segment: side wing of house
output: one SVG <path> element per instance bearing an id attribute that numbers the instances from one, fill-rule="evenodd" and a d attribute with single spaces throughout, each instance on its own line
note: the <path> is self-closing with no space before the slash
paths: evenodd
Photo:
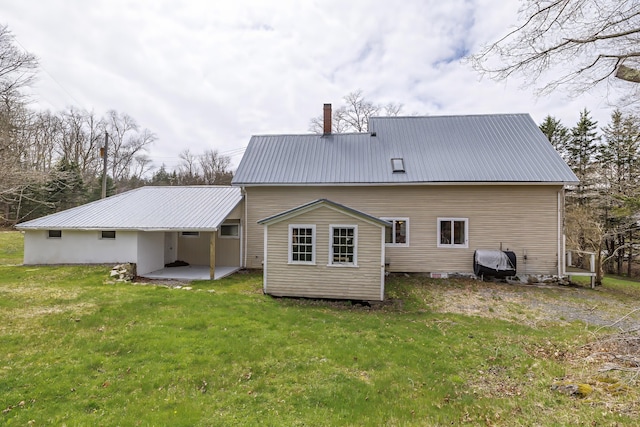
<path id="1" fill-rule="evenodd" d="M 392 186 L 259 186 L 246 188 L 246 202 L 248 206 L 246 267 L 251 268 L 263 268 L 264 234 L 258 220 L 319 198 L 326 198 L 391 222 L 393 226 L 387 234 L 386 261 L 390 272 L 446 272 L 473 273 L 473 254 L 476 249 L 498 249 L 515 251 L 517 258 L 517 274 L 533 274 L 550 275 L 557 274 L 562 235 L 563 189 L 561 185 L 414 185 Z"/>
<path id="2" fill-rule="evenodd" d="M 138 246 L 138 231 L 92 230 L 62 230 L 54 228 L 50 230 L 44 229 L 25 230 L 24 259 L 24 264 L 88 264 L 137 262 Z"/>
<path id="3" fill-rule="evenodd" d="M 270 295 L 319 298 L 369 300 L 374 301 L 384 299 L 384 246 L 385 224 L 342 212 L 324 203 L 320 203 L 314 209 L 288 215 L 284 218 L 271 221 L 263 221 L 264 234 L 264 292 Z"/>

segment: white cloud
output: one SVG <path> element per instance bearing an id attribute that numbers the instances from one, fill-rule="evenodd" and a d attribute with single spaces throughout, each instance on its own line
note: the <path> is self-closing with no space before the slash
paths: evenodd
<path id="1" fill-rule="evenodd" d="M 247 144 L 252 133 L 306 133 L 310 117 L 320 114 L 323 102 L 338 104 L 346 93 L 361 88 L 372 101 L 402 103 L 406 113 L 449 114 L 508 112 L 530 112 L 536 121 L 551 113 L 572 126 L 583 106 L 594 110 L 594 116 L 604 124 L 610 112 L 601 95 L 569 100 L 561 93 L 537 100 L 530 89 L 522 90 L 517 80 L 506 84 L 483 80 L 458 58 L 506 33 L 515 21 L 517 3 L 496 0 L 406 1 L 396 5 L 386 1 L 363 1 L 317 0 L 313 2 L 244 0 L 231 2 L 188 1 L 51 0 L 34 5 L 36 0 L 4 0 L 3 20 L 26 49 L 40 57 L 43 71 L 33 93 L 40 106 L 57 110 L 72 105 L 102 114 L 111 108 L 128 114 L 160 137 L 150 151 L 159 163 L 176 164 L 178 153 L 186 147 L 195 153 L 211 148 L 234 153 Z"/>

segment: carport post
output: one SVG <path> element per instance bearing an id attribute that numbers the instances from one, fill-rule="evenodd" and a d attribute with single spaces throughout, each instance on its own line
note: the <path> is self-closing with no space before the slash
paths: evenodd
<path id="1" fill-rule="evenodd" d="M 210 267 L 210 279 L 213 280 L 215 279 L 215 274 L 216 252 L 216 242 L 217 230 L 215 230 L 211 232 L 210 241 L 210 261 L 209 259 Z"/>

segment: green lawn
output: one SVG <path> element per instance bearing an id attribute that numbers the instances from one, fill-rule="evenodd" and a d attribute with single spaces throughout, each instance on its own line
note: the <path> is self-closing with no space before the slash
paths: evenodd
<path id="1" fill-rule="evenodd" d="M 126 284 L 107 284 L 107 267 L 39 267 L 12 265 L 20 263 L 23 239 L 19 233 L 0 232 L 0 282 L 0 425 L 138 425 L 206 426 L 219 425 L 316 426 L 528 425 L 632 425 L 637 414 L 603 403 L 603 395 L 581 399 L 565 395 L 551 389 L 554 380 L 581 371 L 552 350 L 568 351 L 590 339 L 592 332 L 581 323 L 552 323 L 532 327 L 513 321 L 432 311 L 429 290 L 439 285 L 462 291 L 477 285 L 462 281 L 436 281 L 420 278 L 392 278 L 387 285 L 391 303 L 372 309 L 342 303 L 271 298 L 261 293 L 261 274 L 239 274 L 217 282 L 193 282 L 191 290 Z M 613 403 L 625 406 L 625 396 Z"/>

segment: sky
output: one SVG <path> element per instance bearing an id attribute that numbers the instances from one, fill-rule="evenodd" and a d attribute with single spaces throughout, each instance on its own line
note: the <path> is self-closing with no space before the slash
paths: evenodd
<path id="1" fill-rule="evenodd" d="M 404 115 L 444 115 L 510 113 L 529 113 L 538 124 L 549 114 L 559 119 L 569 128 L 577 122 L 581 110 L 587 108 L 602 127 L 608 122 L 612 109 L 603 93 L 596 92 L 573 98 L 559 90 L 545 97 L 536 97 L 533 87 L 524 87 L 518 78 L 498 83 L 480 76 L 463 58 L 503 36 L 518 22 L 518 0 L 403 0 L 397 3 L 386 0 L 282 0 L 272 1 L 250 0 L 1 0 L 0 23 L 9 27 L 20 47 L 40 58 L 40 72 L 31 92 L 33 108 L 59 111 L 71 106 L 104 115 L 109 109 L 128 114 L 158 137 L 147 153 L 157 168 L 163 163 L 171 169 L 179 165 L 179 153 L 186 149 L 197 155 L 211 148 L 231 157 L 233 169 L 237 166 L 252 134 L 307 134 L 310 119 L 321 114 L 324 102 L 339 106 L 346 94 L 360 89 L 368 100 L 382 104 L 391 103 L 402 104 Z"/>

